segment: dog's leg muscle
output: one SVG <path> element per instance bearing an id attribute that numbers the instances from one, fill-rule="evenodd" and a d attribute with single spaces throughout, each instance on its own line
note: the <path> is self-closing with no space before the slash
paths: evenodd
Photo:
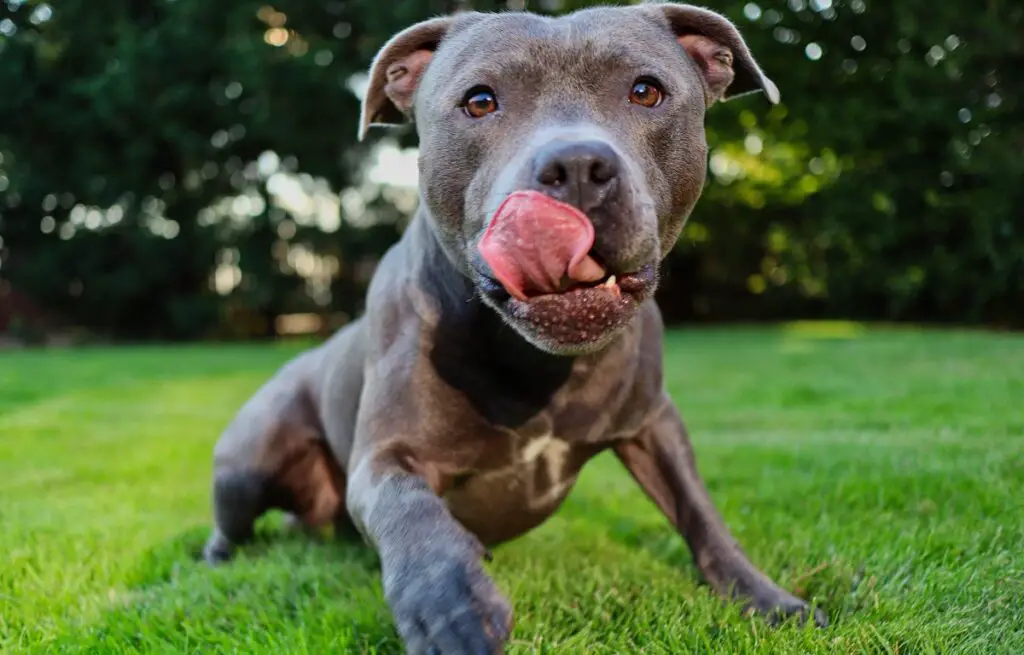
<path id="1" fill-rule="evenodd" d="M 665 395 L 656 413 L 645 429 L 634 438 L 615 445 L 616 454 L 642 488 L 669 519 L 687 542 L 699 569 L 710 585 L 722 595 L 742 599 L 772 620 L 795 614 L 805 616 L 810 611 L 807 604 L 781 588 L 751 563 L 731 534 L 717 511 L 697 471 L 693 452 L 684 423 L 672 401 Z M 827 619 L 823 612 L 815 610 L 814 620 L 819 625 L 827 625 Z"/>
<path id="2" fill-rule="evenodd" d="M 312 530 L 341 519 L 344 493 L 344 478 L 325 441 L 305 385 L 313 360 L 308 352 L 289 362 L 247 402 L 225 430 L 215 448 L 214 465 L 213 503 L 215 526 L 204 552 L 205 559 L 212 565 L 229 560 L 237 547 L 252 539 L 255 520 L 270 509 L 281 509 L 294 514 L 297 521 Z"/>

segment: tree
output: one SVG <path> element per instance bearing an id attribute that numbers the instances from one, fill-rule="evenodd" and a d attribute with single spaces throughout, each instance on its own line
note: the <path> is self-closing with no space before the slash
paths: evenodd
<path id="1" fill-rule="evenodd" d="M 88 3 L 7 0 L 0 26 L 0 295 L 12 288 L 74 324 L 119 337 L 162 338 L 273 334 L 276 315 L 297 312 L 358 314 L 369 270 L 399 232 L 414 198 L 369 180 L 364 167 L 374 145 L 355 142 L 358 102 L 353 86 L 382 42 L 401 27 L 460 6 L 493 9 L 516 3 L 414 0 L 387 4 L 365 0 L 272 3 L 239 0 Z M 1020 226 L 1024 141 L 1024 6 L 1005 0 L 986 3 L 858 0 L 721 1 L 714 7 L 737 22 L 763 67 L 782 89 L 783 103 L 773 108 L 756 96 L 718 105 L 708 114 L 711 166 L 708 187 L 669 264 L 660 302 L 670 320 L 816 316 L 993 323 L 1020 326 L 1024 321 L 1024 237 Z M 584 1 L 537 0 L 530 8 L 555 14 L 592 3 Z M 408 129 L 387 137 L 413 147 L 416 135 Z"/>
<path id="2" fill-rule="evenodd" d="M 303 183 L 340 190 L 355 181 L 368 148 L 355 142 L 358 101 L 349 85 L 389 34 L 426 13 L 446 10 L 442 3 L 423 1 L 385 5 L 364 0 L 320 3 L 202 2 L 198 0 L 146 3 L 123 1 L 103 5 L 75 0 L 59 4 L 8 1 L 0 29 L 0 88 L 11 91 L 0 95 L 2 210 L 0 225 L 4 251 L 1 273 L 7 282 L 73 321 L 117 336 L 183 338 L 206 335 L 224 312 L 242 305 L 247 316 L 265 319 L 256 333 L 272 331 L 268 319 L 281 310 L 318 306 L 287 257 L 294 247 L 328 257 L 340 251 L 337 218 L 304 215 L 276 207 L 267 184 L 277 172 L 304 174 Z M 241 284 L 231 298 L 218 296 L 212 274 L 224 259 L 237 265 Z M 357 239 L 369 252 L 380 251 L 394 236 L 393 228 L 383 237 Z"/>

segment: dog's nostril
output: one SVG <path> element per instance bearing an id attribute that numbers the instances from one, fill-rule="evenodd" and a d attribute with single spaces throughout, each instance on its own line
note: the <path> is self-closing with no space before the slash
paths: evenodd
<path id="1" fill-rule="evenodd" d="M 617 168 L 613 160 L 599 157 L 591 164 L 589 174 L 590 179 L 593 183 L 603 185 L 611 181 L 617 174 Z"/>
<path id="2" fill-rule="evenodd" d="M 568 172 L 563 162 L 556 160 L 552 160 L 542 167 L 537 176 L 537 179 L 541 184 L 549 186 L 558 186 L 564 184 L 567 180 L 568 176 Z"/>

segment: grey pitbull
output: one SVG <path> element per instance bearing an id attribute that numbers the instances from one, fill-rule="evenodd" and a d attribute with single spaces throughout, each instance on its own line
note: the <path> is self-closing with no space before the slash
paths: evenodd
<path id="1" fill-rule="evenodd" d="M 653 298 L 661 260 L 670 251 L 701 192 L 706 174 L 705 112 L 714 102 L 758 90 L 777 103 L 778 89 L 761 71 L 734 25 L 716 13 L 684 4 L 589 8 L 557 19 L 524 13 L 460 13 L 417 24 L 390 38 L 373 61 L 359 136 L 372 125 L 415 120 L 420 140 L 420 206 L 408 229 L 382 260 L 370 286 L 364 316 L 284 366 L 241 410 L 216 446 L 213 494 L 216 527 L 204 551 L 209 562 L 224 561 L 253 534 L 253 521 L 270 508 L 286 509 L 300 524 L 358 531 L 379 553 L 384 592 L 409 653 L 488 653 L 502 650 L 513 624 L 511 607 L 481 567 L 487 547 L 519 536 L 549 518 L 568 494 L 584 463 L 610 448 L 685 539 L 703 576 L 714 589 L 772 617 L 809 614 L 808 604 L 779 587 L 748 560 L 723 523 L 698 474 L 684 424 L 662 385 L 662 320 Z"/>

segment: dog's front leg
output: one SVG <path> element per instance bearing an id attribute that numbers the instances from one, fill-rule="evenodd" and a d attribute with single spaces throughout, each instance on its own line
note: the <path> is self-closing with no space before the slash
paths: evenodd
<path id="1" fill-rule="evenodd" d="M 424 477 L 403 467 L 402 463 L 390 457 L 370 455 L 352 472 L 347 495 L 348 507 L 352 517 L 367 539 L 375 546 L 380 558 L 384 593 L 408 653 L 439 655 L 485 655 L 502 652 L 512 626 L 512 608 L 482 568 L 481 560 L 487 554 L 480 542 L 453 518 L 442 500 Z"/>
<path id="2" fill-rule="evenodd" d="M 615 445 L 616 454 L 640 485 L 685 538 L 701 573 L 713 588 L 722 595 L 741 599 L 773 621 L 796 613 L 804 620 L 809 610 L 808 604 L 781 588 L 751 563 L 734 539 L 715 508 L 697 471 L 693 452 L 684 423 L 670 398 L 665 394 L 656 412 L 643 430 L 634 438 Z M 819 610 L 815 610 L 814 619 L 819 626 L 827 626 L 827 616 Z"/>

